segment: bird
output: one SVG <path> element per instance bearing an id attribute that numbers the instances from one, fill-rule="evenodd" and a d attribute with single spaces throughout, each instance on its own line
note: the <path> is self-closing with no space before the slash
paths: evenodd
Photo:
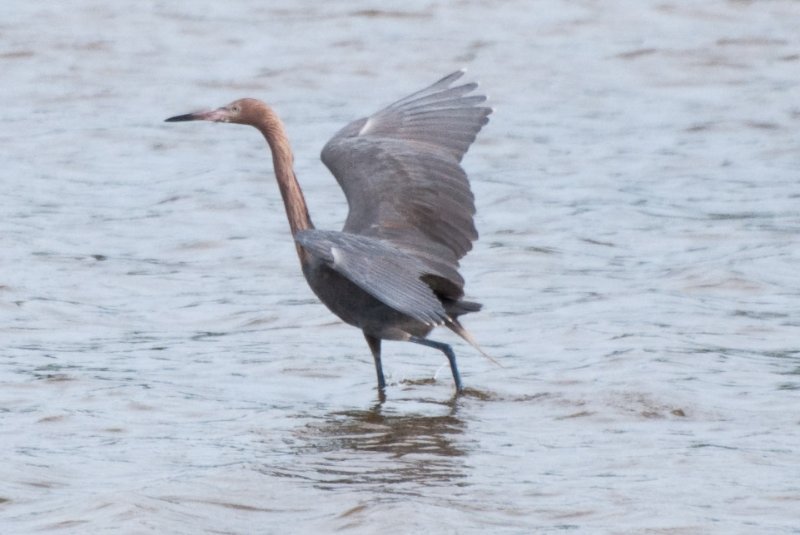
<path id="1" fill-rule="evenodd" d="M 457 396 L 465 391 L 451 345 L 427 337 L 435 327 L 445 326 L 488 357 L 458 319 L 461 315 L 479 311 L 483 305 L 464 299 L 464 279 L 459 272 L 459 263 L 479 237 L 474 223 L 475 203 L 469 180 L 460 162 L 493 111 L 484 94 L 474 93 L 479 84 L 458 82 L 466 72 L 461 69 L 365 118 L 353 121 L 336 133 L 322 149 L 321 158 L 344 192 L 349 209 L 342 231 L 320 230 L 314 227 L 293 167 L 294 156 L 283 123 L 272 107 L 257 99 L 243 98 L 214 110 L 189 113 L 168 118 L 166 122 L 207 121 L 248 125 L 257 128 L 266 140 L 272 159 L 273 167 L 304 276 L 319 300 L 344 322 L 361 329 L 374 359 L 379 396 L 385 400 L 386 383 L 382 366 L 381 341 L 408 341 L 441 351 L 449 361 Z"/>

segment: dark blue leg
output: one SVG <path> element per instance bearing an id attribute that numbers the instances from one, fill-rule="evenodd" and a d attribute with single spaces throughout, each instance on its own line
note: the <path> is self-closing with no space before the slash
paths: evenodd
<path id="1" fill-rule="evenodd" d="M 464 389 L 461 380 L 459 372 L 457 367 L 455 355 L 451 347 L 447 344 L 430 340 L 423 338 L 412 336 L 409 341 L 432 348 L 438 349 L 444 353 L 449 361 L 457 392 L 462 393 Z"/>
<path id="2" fill-rule="evenodd" d="M 382 398 L 385 394 L 385 387 L 386 385 L 382 368 L 381 355 L 381 339 L 369 335 L 364 333 L 365 338 L 373 355 L 377 376 L 379 394 Z"/>

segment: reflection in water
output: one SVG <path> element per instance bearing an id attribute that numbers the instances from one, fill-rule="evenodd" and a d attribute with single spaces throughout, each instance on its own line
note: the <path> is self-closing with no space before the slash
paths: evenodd
<path id="1" fill-rule="evenodd" d="M 465 454 L 452 443 L 452 435 L 462 434 L 464 424 L 456 415 L 456 405 L 452 402 L 448 414 L 438 416 L 397 414 L 392 411 L 384 412 L 382 404 L 377 404 L 369 410 L 356 410 L 331 413 L 325 425 L 320 428 L 323 447 L 327 444 L 335 449 L 350 449 L 356 451 L 372 451 L 389 453 L 396 457 L 418 454 L 427 454 L 446 457 L 457 457 Z"/>
<path id="2" fill-rule="evenodd" d="M 278 475 L 308 479 L 315 482 L 317 487 L 334 489 L 343 484 L 378 486 L 391 484 L 394 492 L 410 492 L 397 484 L 414 483 L 413 488 L 448 483 L 465 478 L 463 458 L 466 452 L 457 445 L 455 439 L 464 432 L 465 424 L 457 415 L 456 398 L 446 403 L 447 413 L 440 415 L 407 414 L 404 410 L 394 411 L 379 403 L 368 410 L 352 410 L 329 413 L 321 424 L 310 424 L 301 432 L 302 444 L 297 447 L 294 456 L 298 463 Z"/>

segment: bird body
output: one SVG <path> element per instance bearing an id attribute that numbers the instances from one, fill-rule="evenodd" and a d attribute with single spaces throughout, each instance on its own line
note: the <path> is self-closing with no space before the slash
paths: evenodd
<path id="1" fill-rule="evenodd" d="M 464 390 L 451 346 L 425 338 L 435 326 L 446 326 L 477 347 L 473 339 L 458 321 L 458 316 L 481 309 L 479 304 L 464 300 L 464 280 L 458 271 L 459 261 L 471 248 L 478 235 L 473 222 L 474 199 L 460 161 L 491 112 L 482 95 L 469 95 L 477 84 L 451 85 L 464 74 L 460 70 L 366 118 L 354 121 L 338 132 L 325 146 L 320 156 L 344 191 L 350 209 L 342 231 L 315 230 L 307 206 L 293 169 L 293 156 L 282 122 L 271 108 L 257 99 L 240 99 L 220 109 L 172 117 L 166 121 L 204 120 L 245 124 L 258 128 L 269 144 L 277 180 L 305 278 L 315 295 L 341 320 L 362 330 L 373 354 L 381 397 L 385 388 L 381 359 L 381 340 L 409 341 L 442 350 L 449 360 L 458 393 Z"/>

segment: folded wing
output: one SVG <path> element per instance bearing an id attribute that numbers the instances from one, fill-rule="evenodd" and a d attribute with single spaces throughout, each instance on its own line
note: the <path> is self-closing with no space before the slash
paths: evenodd
<path id="1" fill-rule="evenodd" d="M 375 238 L 335 231 L 305 230 L 297 233 L 294 238 L 308 253 L 339 273 L 383 303 L 419 321 L 432 325 L 441 324 L 448 318 L 441 303 L 432 290 L 421 278 L 427 272 L 422 262 L 387 242 Z"/>

